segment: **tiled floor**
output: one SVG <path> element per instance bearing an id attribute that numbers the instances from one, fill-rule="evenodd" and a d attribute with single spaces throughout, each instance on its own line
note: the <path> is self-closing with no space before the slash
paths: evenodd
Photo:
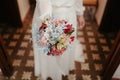
<path id="1" fill-rule="evenodd" d="M 114 41 L 115 35 L 113 34 L 102 34 L 97 31 L 97 27 L 95 22 L 90 22 L 89 15 L 88 17 L 86 13 L 86 24 L 85 28 L 81 29 L 78 28 L 78 38 L 83 46 L 85 59 L 86 61 L 87 62 L 83 63 L 76 62 L 76 72 L 72 73 L 70 73 L 67 77 L 63 77 L 63 80 L 101 80 L 101 75 L 104 67 L 103 63 L 108 55 L 112 45 Z M 0 27 L 0 33 L 1 33 L 4 40 L 5 45 L 7 49 L 9 55 L 12 61 L 12 64 L 14 68 L 14 72 L 12 76 L 8 79 L 4 78 L 5 77 L 0 77 L 0 80 L 41 80 L 40 77 L 35 77 L 34 74 L 34 58 L 32 44 L 30 40 L 31 36 L 31 28 L 32 12 L 30 12 L 30 13 L 27 17 L 27 18 L 23 28 L 17 28 L 9 27 L 9 25 L 5 25 L 1 24 Z M 30 10 L 32 11 L 34 10 Z"/>

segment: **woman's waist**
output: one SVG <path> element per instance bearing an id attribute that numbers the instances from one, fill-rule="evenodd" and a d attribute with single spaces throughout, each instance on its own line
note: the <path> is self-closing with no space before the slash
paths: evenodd
<path id="1" fill-rule="evenodd" d="M 62 6 L 60 7 L 56 6 L 52 6 L 52 14 L 55 15 L 60 15 L 65 17 L 65 14 L 67 16 L 71 15 L 75 15 L 75 10 L 73 6 Z"/>
<path id="2" fill-rule="evenodd" d="M 74 6 L 72 5 L 52 5 L 53 8 L 74 8 Z"/>
<path id="3" fill-rule="evenodd" d="M 51 2 L 52 6 L 59 7 L 67 7 L 68 8 L 73 6 L 75 1 L 73 0 L 68 1 L 70 0 L 51 0 Z"/>
<path id="4" fill-rule="evenodd" d="M 58 6 L 52 5 L 52 10 L 55 11 L 68 12 L 69 12 L 73 11 L 74 13 L 75 8 L 74 10 L 74 6 Z"/>

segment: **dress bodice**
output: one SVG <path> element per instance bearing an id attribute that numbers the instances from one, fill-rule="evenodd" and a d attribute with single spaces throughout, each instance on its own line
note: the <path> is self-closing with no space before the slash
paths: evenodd
<path id="1" fill-rule="evenodd" d="M 51 0 L 52 5 L 55 6 L 61 7 L 62 6 L 73 6 L 75 1 L 76 0 Z"/>
<path id="2" fill-rule="evenodd" d="M 38 18 L 42 19 L 47 15 L 53 16 L 52 15 L 53 11 L 53 7 L 54 8 L 60 7 L 59 8 L 61 7 L 62 9 L 63 7 L 66 8 L 71 7 L 75 10 L 73 11 L 76 11 L 76 14 L 79 15 L 83 15 L 83 13 L 85 9 L 83 5 L 83 0 L 36 0 L 36 4 L 37 2 L 36 7 L 37 12 L 38 10 L 38 16 L 37 14 Z"/>

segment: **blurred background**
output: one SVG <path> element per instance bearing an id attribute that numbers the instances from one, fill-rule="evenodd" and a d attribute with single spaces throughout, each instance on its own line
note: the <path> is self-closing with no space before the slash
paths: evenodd
<path id="1" fill-rule="evenodd" d="M 81 29 L 80 30 L 78 26 L 78 38 L 81 43 L 83 47 L 85 59 L 86 61 L 85 63 L 81 63 L 75 62 L 76 66 L 76 71 L 71 71 L 69 75 L 65 76 L 63 76 L 63 80 L 120 80 L 120 65 L 119 67 L 120 61 L 120 21 L 119 23 L 120 16 L 119 1 L 117 0 L 83 0 L 83 3 L 86 9 L 84 15 L 86 22 L 85 28 Z M 34 0 L 1 0 L 0 5 L 0 57 L 0 80 L 41 80 L 41 78 L 39 77 L 35 77 L 34 74 L 34 56 L 31 39 L 31 27 L 35 6 L 36 1 Z M 51 78 L 48 78 L 48 80 L 51 80 Z"/>

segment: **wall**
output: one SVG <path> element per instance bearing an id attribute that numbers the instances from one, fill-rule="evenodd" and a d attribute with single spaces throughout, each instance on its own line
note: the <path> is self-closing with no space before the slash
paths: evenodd
<path id="1" fill-rule="evenodd" d="M 95 16 L 98 26 L 100 25 L 103 14 L 106 4 L 107 0 L 98 0 L 98 6 Z"/>
<path id="2" fill-rule="evenodd" d="M 27 12 L 28 12 L 30 7 L 29 0 L 17 0 L 19 9 L 20 11 L 21 20 L 23 21 L 26 16 Z"/>

